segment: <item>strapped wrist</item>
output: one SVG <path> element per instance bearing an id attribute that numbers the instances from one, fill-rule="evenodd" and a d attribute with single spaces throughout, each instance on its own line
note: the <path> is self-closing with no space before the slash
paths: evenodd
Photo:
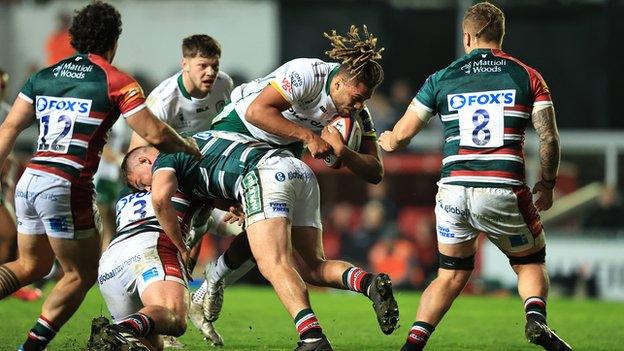
<path id="1" fill-rule="evenodd" d="M 556 176 L 552 179 L 549 180 L 544 178 L 542 174 L 542 178 L 540 181 L 545 188 L 549 190 L 555 189 L 557 177 Z"/>

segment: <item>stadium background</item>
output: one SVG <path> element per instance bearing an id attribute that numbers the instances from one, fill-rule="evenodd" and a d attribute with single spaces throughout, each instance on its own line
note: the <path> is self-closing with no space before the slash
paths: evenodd
<path id="1" fill-rule="evenodd" d="M 624 55 L 619 46 L 624 35 L 624 0 L 514 1 L 495 1 L 507 15 L 507 32 L 503 48 L 541 71 L 553 94 L 562 144 L 562 160 L 554 207 L 543 215 L 549 242 L 547 260 L 555 295 L 595 298 L 624 301 L 624 210 L 620 189 L 624 183 L 624 120 L 621 115 L 621 83 L 624 79 Z M 344 32 L 350 24 L 366 24 L 386 49 L 382 62 L 387 78 L 369 104 L 379 132 L 392 127 L 427 76 L 462 54 L 459 25 L 463 11 L 473 2 L 460 0 L 388 1 L 227 1 L 111 1 L 122 14 L 123 30 L 114 64 L 138 77 L 147 93 L 159 82 L 179 69 L 181 39 L 189 34 L 204 33 L 214 36 L 222 45 L 221 69 L 234 77 L 236 83 L 264 75 L 286 61 L 296 57 L 325 57 L 328 44 L 321 33 L 333 29 Z M 330 170 L 321 163 L 309 160 L 318 175 L 322 193 L 326 254 L 332 258 L 344 258 L 375 271 L 389 271 L 398 287 L 408 289 L 421 289 L 435 273 L 436 260 L 433 208 L 440 163 L 441 127 L 437 120 L 414 139 L 408 150 L 398 155 L 384 155 L 386 178 L 380 186 L 367 186 L 347 172 Z M 12 102 L 29 73 L 45 65 L 45 41 L 55 28 L 57 14 L 84 6 L 84 1 L 0 1 L 0 67 L 11 76 L 5 101 Z M 473 294 L 513 294 L 514 276 L 504 256 L 484 241 L 478 259 L 478 269 L 468 289 Z M 537 179 L 536 138 L 530 133 L 527 137 L 527 171 L 530 185 Z M 18 146 L 24 161 L 37 134 L 36 127 L 21 137 Z M 204 260 L 212 257 L 228 243 L 211 237 L 206 240 Z M 262 282 L 252 275 L 247 282 Z"/>

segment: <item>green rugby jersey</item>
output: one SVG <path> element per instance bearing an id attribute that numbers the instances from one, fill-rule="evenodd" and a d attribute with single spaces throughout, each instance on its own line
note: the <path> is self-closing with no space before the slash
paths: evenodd
<path id="1" fill-rule="evenodd" d="M 525 129 L 530 122 L 533 108 L 537 106 L 552 105 L 550 92 L 539 72 L 499 49 L 476 49 L 452 63 L 447 67 L 430 75 L 412 102 L 413 106 L 422 108 L 433 114 L 438 114 L 444 126 L 445 143 L 443 149 L 443 163 L 440 182 L 468 186 L 500 187 L 523 185 L 525 180 L 524 141 Z"/>
<path id="2" fill-rule="evenodd" d="M 164 233 L 156 217 L 152 204 L 151 193 L 146 191 L 137 192 L 133 193 L 126 187 L 117 202 L 116 207 L 116 231 L 113 235 L 113 239 L 119 238 L 122 240 L 128 237 L 143 233 Z M 179 192 L 172 197 L 172 203 L 177 215 L 183 236 L 186 236 L 190 228 L 190 224 L 193 216 L 196 211 L 202 204 L 197 201 L 192 201 L 191 198 Z"/>
<path id="3" fill-rule="evenodd" d="M 146 107 L 144 94 L 138 83 L 130 76 L 118 70 L 102 57 L 94 54 L 79 54 L 59 62 L 32 75 L 19 93 L 19 97 L 33 105 L 39 126 L 39 133 L 36 152 L 28 164 L 28 168 L 62 177 L 72 182 L 72 186 L 89 191 L 93 190 L 92 180 L 100 162 L 100 155 L 108 137 L 108 132 L 120 115 L 127 117 Z"/>
<path id="4" fill-rule="evenodd" d="M 193 135 L 203 156 L 200 160 L 196 160 L 193 156 L 183 153 L 168 154 L 160 152 L 152 167 L 152 174 L 161 170 L 167 170 L 175 172 L 178 183 L 178 188 L 182 193 L 203 199 L 212 199 L 216 198 L 238 200 L 237 190 L 240 186 L 244 175 L 251 171 L 263 160 L 272 156 L 284 153 L 291 157 L 293 155 L 284 149 L 277 149 L 267 144 L 238 133 L 219 131 L 205 131 Z"/>

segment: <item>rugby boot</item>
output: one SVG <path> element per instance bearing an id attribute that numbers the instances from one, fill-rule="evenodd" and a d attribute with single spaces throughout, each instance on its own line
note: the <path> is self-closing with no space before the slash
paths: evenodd
<path id="1" fill-rule="evenodd" d="M 551 351 L 571 351 L 572 347 L 562 339 L 552 330 L 548 327 L 544 321 L 537 320 L 532 318 L 527 320 L 525 327 L 525 335 L 528 341 L 534 344 L 541 346 L 546 350 Z"/>
<path id="2" fill-rule="evenodd" d="M 193 324 L 203 335 L 205 340 L 210 343 L 214 346 L 223 346 L 223 339 L 219 334 L 214 327 L 213 323 L 206 320 L 204 316 L 203 307 L 201 303 L 191 302 L 189 310 L 189 318 Z"/>
<path id="3" fill-rule="evenodd" d="M 205 274 L 206 281 L 208 282 L 207 287 L 206 294 L 203 301 L 203 310 L 205 318 L 208 322 L 215 322 L 219 317 L 223 304 L 224 296 L 225 282 L 222 278 L 213 284 L 210 279 L 211 271 L 215 268 L 216 262 L 211 262 L 206 265 Z"/>
<path id="4" fill-rule="evenodd" d="M 330 343 L 324 334 L 322 337 L 314 341 L 310 342 L 304 341 L 305 340 L 298 341 L 297 346 L 294 351 L 334 351 Z"/>
<path id="5" fill-rule="evenodd" d="M 91 333 L 87 346 L 87 351 L 149 351 L 149 348 L 142 343 L 130 330 L 119 325 L 111 324 L 108 321 L 105 317 L 99 317 L 92 320 Z"/>
<path id="6" fill-rule="evenodd" d="M 182 349 L 186 346 L 175 337 L 170 335 L 163 335 L 161 336 L 163 340 L 164 348 L 181 349 Z"/>
<path id="7" fill-rule="evenodd" d="M 399 312 L 397 303 L 393 295 L 392 287 L 392 283 L 389 276 L 384 273 L 380 273 L 373 276 L 368 296 L 373 302 L 373 307 L 377 317 L 378 323 L 383 333 L 387 335 L 391 334 L 396 329 L 399 318 Z"/>

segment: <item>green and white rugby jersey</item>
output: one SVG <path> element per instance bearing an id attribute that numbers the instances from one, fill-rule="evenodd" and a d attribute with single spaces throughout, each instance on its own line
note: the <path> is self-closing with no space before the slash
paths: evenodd
<path id="1" fill-rule="evenodd" d="M 309 129 L 318 134 L 338 115 L 336 108 L 329 94 L 331 81 L 339 69 L 339 64 L 325 62 L 318 59 L 300 58 L 289 61 L 265 77 L 241 85 L 235 88 L 231 95 L 231 101 L 215 119 L 212 128 L 216 130 L 232 131 L 248 135 L 256 139 L 277 146 L 288 146 L 298 158 L 302 153 L 303 145 L 293 138 L 281 137 L 263 130 L 249 123 L 244 117 L 249 106 L 266 86 L 271 85 L 291 104 L 291 108 L 281 113 L 287 119 Z M 369 112 L 366 108 L 356 116 L 360 121 L 363 131 L 363 137 L 376 138 L 376 132 Z"/>
<path id="2" fill-rule="evenodd" d="M 195 133 L 209 129 L 215 116 L 223 110 L 229 99 L 233 86 L 232 80 L 225 72 L 219 71 L 211 91 L 204 99 L 197 99 L 192 97 L 183 85 L 182 76 L 182 72 L 179 72 L 160 83 L 148 96 L 146 102 L 148 107 L 154 114 L 157 117 L 179 132 Z"/>
<path id="3" fill-rule="evenodd" d="M 128 237 L 143 233 L 161 233 L 163 230 L 156 217 L 152 204 L 151 193 L 146 191 L 134 192 L 134 194 L 127 186 L 123 191 L 119 199 L 116 204 L 116 230 L 112 238 L 124 237 L 122 240 Z M 179 192 L 177 192 L 171 199 L 181 228 L 182 234 L 186 236 L 190 227 L 190 222 L 196 210 L 200 207 L 200 203 L 196 201 L 191 201 L 191 198 Z"/>
<path id="4" fill-rule="evenodd" d="M 240 188 L 244 175 L 255 169 L 258 164 L 269 157 L 279 154 L 293 155 L 284 149 L 276 149 L 268 144 L 238 133 L 219 131 L 205 131 L 193 135 L 203 156 L 200 160 L 196 160 L 193 156 L 183 153 L 168 154 L 160 152 L 152 167 L 152 173 L 164 170 L 175 172 L 178 183 L 178 188 L 182 193 L 202 199 L 212 199 L 217 198 L 241 201 L 238 197 Z"/>
<path id="5" fill-rule="evenodd" d="M 524 151 L 523 149 L 525 129 L 530 122 L 533 109 L 552 105 L 550 91 L 540 74 L 534 69 L 500 50 L 486 49 L 476 49 L 428 78 L 410 105 L 414 109 L 423 109 L 432 114 L 438 114 L 444 126 L 445 140 L 443 151 L 443 163 L 440 182 L 444 184 L 453 184 L 480 187 L 498 187 L 523 185 L 525 178 Z"/>

